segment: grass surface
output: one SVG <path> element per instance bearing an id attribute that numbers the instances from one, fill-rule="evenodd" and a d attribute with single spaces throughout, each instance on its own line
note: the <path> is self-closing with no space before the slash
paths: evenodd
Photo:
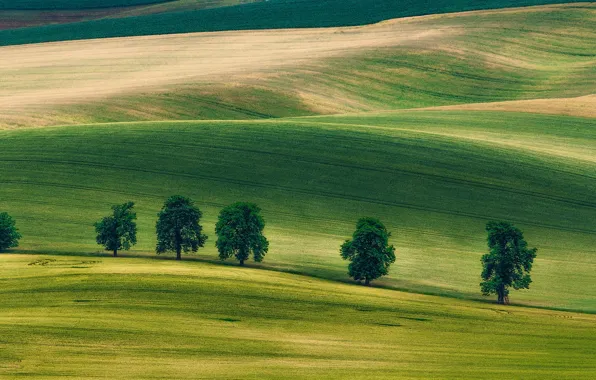
<path id="1" fill-rule="evenodd" d="M 2 301 L 0 305 L 0 376 L 4 379 L 28 377 L 121 378 L 252 378 L 295 379 L 301 378 L 404 379 L 438 378 L 443 379 L 481 378 L 486 379 L 518 378 L 531 379 L 592 379 L 596 374 L 593 358 L 596 353 L 596 339 L 593 333 L 596 316 L 491 305 L 333 283 L 294 275 L 227 266 L 166 260 L 19 255 L 2 255 L 0 271 Z"/>
<path id="2" fill-rule="evenodd" d="M 15 217 L 23 235 L 21 249 L 25 252 L 96 252 L 92 223 L 108 211 L 111 204 L 133 199 L 139 206 L 139 244 L 133 254 L 153 254 L 155 216 L 166 196 L 178 193 L 193 197 L 204 211 L 206 230 L 211 239 L 198 257 L 215 260 L 213 225 L 220 208 L 235 201 L 254 201 L 262 207 L 272 248 L 264 263 L 271 268 L 346 281 L 346 263 L 339 258 L 338 247 L 351 233 L 360 216 L 377 216 L 393 231 L 399 257 L 389 276 L 378 285 L 419 292 L 479 299 L 480 256 L 486 251 L 484 224 L 491 219 L 513 220 L 525 233 L 530 245 L 538 247 L 538 258 L 534 268 L 532 290 L 512 293 L 512 302 L 594 312 L 596 215 L 595 126 L 594 119 L 491 112 L 407 112 L 386 114 L 252 122 L 189 122 L 121 124 L 23 130 L 0 134 L 0 207 Z"/>
<path id="3" fill-rule="evenodd" d="M 582 3 L 581 1 L 517 0 L 445 0 L 426 2 L 411 0 L 404 1 L 378 0 L 372 6 L 369 0 L 273 0 L 232 6 L 184 12 L 175 12 L 118 19 L 107 19 L 60 25 L 55 25 L 0 31 L 0 45 L 9 45 L 81 39 L 178 33 L 237 30 L 350 26 L 369 24 L 394 18 L 476 10 L 526 6 L 560 3 Z"/>
<path id="4" fill-rule="evenodd" d="M 0 129 L 0 146 L 0 210 L 12 214 L 23 237 L 20 248 L 0 254 L 0 378 L 281 378 L 591 379 L 596 377 L 596 249 L 596 2 L 393 20 L 366 27 L 212 33 L 81 41 L 0 48 Z M 238 28 L 349 24 L 405 15 L 514 4 L 500 1 L 393 2 L 279 0 L 217 10 L 165 14 L 78 24 L 79 30 L 52 27 L 0 33 L 0 45 L 16 35 L 78 38 L 90 32 L 153 33 L 160 28 L 228 27 Z M 530 290 L 511 292 L 513 306 L 503 307 L 480 295 L 480 256 L 486 252 L 485 224 L 490 220 L 509 220 L 522 229 L 530 247 L 538 247 Z M 263 210 L 270 247 L 264 262 L 243 268 L 216 260 L 214 225 L 221 208 L 235 201 L 256 202 Z M 367 287 L 352 284 L 338 250 L 361 216 L 378 217 L 388 226 L 398 255 L 389 275 Z M 154 253 L 156 213 L 170 194 L 189 195 L 203 211 L 207 246 L 177 262 Z M 136 201 L 140 244 L 115 260 L 95 244 L 93 223 L 109 212 L 111 204 Z M 201 2 L 184 0 L 118 10 L 33 11 L 43 23 L 45 15 L 115 17 L 230 5 L 237 0 Z M 69 127 L 31 128 L 57 124 L 77 124 Z M 398 110 L 428 107 L 435 110 Z M 200 121 L 182 119 L 237 119 Z"/>
<path id="5" fill-rule="evenodd" d="M 3 59 L 0 69 L 3 85 L 0 89 L 0 128 L 121 121 L 189 119 L 243 119 L 370 111 L 543 98 L 570 98 L 596 93 L 596 4 L 584 5 L 553 6 L 436 16 L 392 21 L 366 27 L 273 31 L 231 32 L 96 40 L 0 48 Z M 568 113 L 587 114 L 579 108 L 570 108 Z M 588 96 L 586 105 L 589 110 L 594 100 Z M 544 105 L 535 110 L 557 108 Z"/>

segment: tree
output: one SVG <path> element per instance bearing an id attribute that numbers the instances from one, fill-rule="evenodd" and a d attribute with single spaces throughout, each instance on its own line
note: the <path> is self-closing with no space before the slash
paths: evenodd
<path id="1" fill-rule="evenodd" d="M 268 251 L 269 242 L 262 233 L 265 223 L 260 214 L 260 209 L 257 205 L 250 203 L 239 202 L 228 206 L 221 211 L 216 226 L 216 233 L 218 236 L 216 243 L 219 253 L 219 259 L 224 260 L 234 255 L 241 265 L 253 254 L 255 262 L 261 262 L 263 258 Z"/>
<path id="2" fill-rule="evenodd" d="M 498 222 L 492 221 L 485 226 L 488 233 L 488 241 L 489 253 L 482 256 L 481 261 L 483 265 L 483 270 L 481 276 L 484 281 L 480 284 L 483 295 L 497 294 L 499 304 L 508 304 L 509 287 L 516 289 L 528 289 L 531 282 L 530 273 L 534 259 L 536 256 L 536 248 L 529 249 L 521 231 L 508 222 Z"/>
<path id="3" fill-rule="evenodd" d="M 18 242 L 21 237 L 16 228 L 15 222 L 9 214 L 3 211 L 0 215 L 0 251 L 3 251 L 7 249 L 16 247 L 18 246 Z"/>
<path id="4" fill-rule="evenodd" d="M 136 237 L 137 227 L 135 222 L 136 218 L 136 213 L 132 210 L 134 206 L 133 202 L 126 203 L 112 206 L 113 214 L 103 218 L 94 224 L 97 235 L 96 238 L 97 244 L 104 246 L 105 250 L 112 251 L 115 258 L 119 249 L 129 250 L 131 246 L 137 243 Z"/>
<path id="5" fill-rule="evenodd" d="M 172 251 L 176 252 L 176 260 L 181 260 L 181 252 L 184 251 L 185 253 L 189 251 L 196 252 L 199 247 L 203 247 L 207 239 L 206 235 L 202 234 L 202 227 L 199 223 L 202 214 L 200 210 L 195 206 L 193 201 L 185 197 L 176 195 L 170 197 L 165 203 L 162 209 L 158 214 L 158 220 L 156 224 L 157 240 L 156 252 L 159 254 L 168 251 Z"/>
<path id="6" fill-rule="evenodd" d="M 383 224 L 378 219 L 372 218 L 360 218 L 356 225 L 356 231 L 353 233 L 352 240 L 346 240 L 341 247 L 340 252 L 343 259 L 352 261 L 349 265 L 349 275 L 357 281 L 365 280 L 365 285 L 369 285 L 371 281 L 387 274 L 389 267 L 395 260 L 395 248 L 388 245 L 388 240 L 391 235 Z"/>

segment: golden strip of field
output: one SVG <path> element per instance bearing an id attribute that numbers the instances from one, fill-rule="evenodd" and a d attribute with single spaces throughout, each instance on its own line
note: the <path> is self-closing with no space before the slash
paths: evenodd
<path id="1" fill-rule="evenodd" d="M 565 78 L 584 76 L 596 62 L 588 56 L 579 57 L 541 50 L 550 32 L 564 43 L 571 41 L 588 47 L 595 37 L 594 32 L 562 21 L 558 28 L 552 28 L 539 18 L 552 18 L 562 12 L 583 15 L 587 23 L 596 18 L 596 5 L 586 4 L 579 11 L 573 4 L 404 18 L 361 27 L 215 32 L 89 40 L 0 47 L 0 129 L 103 121 L 96 116 L 107 111 L 128 113 L 127 118 L 113 117 L 107 121 L 156 120 L 194 118 L 168 114 L 173 104 L 154 103 L 143 96 L 190 88 L 190 94 L 221 94 L 224 87 L 266 89 L 270 98 L 285 94 L 311 114 L 320 114 L 384 110 L 464 103 L 468 87 L 461 89 L 449 80 L 465 80 L 471 91 L 489 84 L 498 99 L 530 99 L 542 97 L 570 97 L 591 94 L 591 89 L 577 88 L 564 82 Z M 594 117 L 594 96 L 584 98 L 465 106 L 469 109 L 508 109 L 522 111 L 556 113 Z M 378 69 L 373 66 L 356 66 L 362 62 L 349 60 L 376 52 L 388 64 Z M 232 109 L 246 99 L 244 94 L 235 98 L 209 99 Z M 477 73 L 470 73 L 465 65 L 454 66 L 460 62 L 475 62 Z M 140 97 L 139 104 L 119 102 L 122 96 Z M 491 39 L 489 34 L 511 29 L 505 37 Z M 538 20 L 522 24 L 515 18 L 521 11 L 521 20 L 532 17 Z M 196 102 L 190 101 L 179 108 L 197 108 Z M 79 105 L 96 107 L 92 110 L 72 109 Z M 537 73 L 535 78 L 524 77 L 524 71 Z M 536 44 L 524 49 L 523 45 L 533 38 Z M 501 71 L 518 77 L 499 77 Z M 346 67 L 336 68 L 338 61 L 347 63 Z M 535 27 L 530 35 L 518 34 Z M 550 61 L 553 53 L 561 63 Z M 487 89 L 487 102 L 494 101 Z M 452 61 L 440 61 L 446 54 Z M 417 62 L 407 60 L 417 55 Z M 521 83 L 526 80 L 533 88 Z M 407 105 L 412 98 L 416 104 Z"/>
<path id="2" fill-rule="evenodd" d="M 429 43 L 448 31 L 444 30 L 430 30 L 395 23 L 361 28 L 344 28 L 235 32 L 200 33 L 105 39 L 0 47 L 0 75 L 3 85 L 0 89 L 0 115 L 7 110 L 41 105 L 77 102 L 164 85 L 198 82 L 226 81 L 230 75 L 257 73 L 328 57 L 341 55 L 367 48 L 412 44 Z"/>
<path id="3" fill-rule="evenodd" d="M 573 98 L 538 99 L 485 103 L 468 104 L 451 106 L 434 107 L 426 109 L 447 110 L 462 110 L 485 111 L 498 111 L 521 112 L 564 115 L 596 118 L 596 94 Z"/>

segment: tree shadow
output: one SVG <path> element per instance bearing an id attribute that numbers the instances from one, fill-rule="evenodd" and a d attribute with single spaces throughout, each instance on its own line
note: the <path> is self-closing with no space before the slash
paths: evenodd
<path id="1" fill-rule="evenodd" d="M 409 280 L 378 280 L 367 286 L 348 277 L 346 271 L 338 270 L 331 268 L 323 270 L 316 268 L 304 267 L 300 268 L 290 267 L 283 264 L 273 264 L 246 262 L 243 267 L 234 261 L 224 261 L 214 258 L 188 255 L 183 257 L 182 261 L 239 268 L 266 270 L 279 273 L 284 273 L 311 278 L 318 280 L 372 288 L 391 290 L 414 294 L 418 294 L 477 302 L 483 304 L 507 307 L 520 307 L 554 311 L 573 312 L 588 314 L 596 314 L 596 311 L 582 310 L 557 307 L 536 305 L 514 302 L 508 305 L 498 305 L 495 297 L 489 298 L 476 293 L 468 292 L 428 285 L 423 285 Z M 49 255 L 69 257 L 84 257 L 105 258 L 115 260 L 133 258 L 140 258 L 159 261 L 176 261 L 175 254 L 169 255 L 159 255 L 148 252 L 134 252 L 124 251 L 117 257 L 113 257 L 112 253 L 107 251 L 81 252 L 82 251 L 12 249 L 0 252 L 0 257 L 4 254 L 29 255 Z"/>

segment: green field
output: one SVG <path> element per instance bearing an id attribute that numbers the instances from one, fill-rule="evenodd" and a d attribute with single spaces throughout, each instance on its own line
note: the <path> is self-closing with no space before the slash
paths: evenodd
<path id="1" fill-rule="evenodd" d="M 596 338 L 593 333 L 596 317 L 592 315 L 506 307 L 341 284 L 283 273 L 202 263 L 144 259 L 18 255 L 5 255 L 0 266 L 1 301 L 0 306 L 0 378 L 138 378 L 220 379 L 243 378 L 300 379 L 310 378 L 393 379 L 461 379 L 465 378 L 592 379 L 596 376 Z"/>
<path id="2" fill-rule="evenodd" d="M 0 1 L 0 29 L 93 18 L 102 20 L 0 31 L 0 45 L 131 35 L 135 37 L 0 47 L 0 212 L 9 212 L 22 235 L 19 247 L 0 253 L 0 378 L 203 379 L 596 379 L 596 2 L 449 14 L 445 12 L 553 3 L 549 1 L 474 0 L 406 1 L 325 0 L 27 1 Z M 522 230 L 529 246 L 538 248 L 530 289 L 510 292 L 510 306 L 495 305 L 496 297 L 481 296 L 481 256 L 487 252 L 485 224 L 493 220 L 511 221 Z M 262 209 L 270 249 L 262 263 L 219 262 L 214 226 L 221 208 L 237 201 L 254 202 Z M 397 257 L 388 274 L 367 287 L 352 282 L 338 251 L 361 217 L 378 217 L 389 229 Z M 155 222 L 165 199 L 175 194 L 191 197 L 202 212 L 207 245 L 175 262 L 173 254 L 155 255 Z M 138 217 L 138 245 L 114 258 L 95 243 L 94 223 L 110 212 L 110 206 L 133 200 Z M 148 36 L 139 35 L 233 29 L 238 31 Z M 434 14 L 351 28 L 393 17 Z"/>
<path id="3" fill-rule="evenodd" d="M 34 27 L 0 31 L 0 46 L 9 45 L 83 39 L 180 33 L 237 30 L 328 27 L 361 25 L 374 23 L 394 18 L 476 10 L 564 3 L 577 3 L 578 8 L 589 1 L 517 0 L 485 0 L 480 2 L 476 0 L 444 0 L 431 2 L 382 0 L 375 1 L 373 7 L 368 0 L 274 0 L 255 2 L 233 6 L 212 8 L 192 11 L 171 12 L 123 18 L 112 18 L 74 23 Z"/>
<path id="4" fill-rule="evenodd" d="M 2 132 L 0 142 L 0 208 L 9 212 L 18 220 L 23 236 L 21 252 L 101 253 L 95 244 L 92 224 L 108 211 L 111 204 L 131 200 L 138 202 L 140 242 L 132 254 L 153 255 L 155 215 L 166 197 L 177 192 L 194 198 L 203 210 L 210 240 L 198 257 L 215 261 L 213 225 L 220 208 L 235 201 L 252 201 L 262 206 L 272 247 L 263 266 L 347 282 L 346 263 L 339 258 L 339 246 L 350 234 L 358 217 L 369 215 L 381 218 L 393 232 L 399 256 L 392 272 L 379 285 L 411 291 L 479 299 L 480 256 L 486 251 L 484 225 L 491 219 L 511 220 L 524 230 L 531 245 L 539 248 L 531 291 L 515 292 L 510 299 L 517 303 L 596 312 L 596 304 L 590 294 L 596 294 L 594 242 L 596 237 L 595 123 L 593 119 L 511 113 L 407 111 L 378 115 L 274 120 L 266 122 L 179 122 L 116 124 L 38 129 Z"/>

